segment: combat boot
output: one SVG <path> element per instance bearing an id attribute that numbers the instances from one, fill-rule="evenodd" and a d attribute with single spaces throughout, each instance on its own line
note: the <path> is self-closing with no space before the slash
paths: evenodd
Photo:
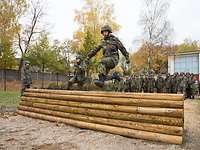
<path id="1" fill-rule="evenodd" d="M 106 82 L 107 77 L 108 76 L 106 76 L 102 74 L 103 75 L 99 75 L 99 79 L 94 81 L 95 85 L 99 87 L 103 87 L 104 85 L 105 80 Z"/>

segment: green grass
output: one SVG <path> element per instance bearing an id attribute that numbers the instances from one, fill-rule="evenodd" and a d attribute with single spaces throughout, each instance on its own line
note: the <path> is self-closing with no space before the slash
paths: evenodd
<path id="1" fill-rule="evenodd" d="M 19 104 L 20 96 L 20 92 L 14 92 L 16 91 L 13 92 L 9 91 L 3 92 L 5 91 L 0 91 L 0 106 L 17 106 L 18 102 Z"/>

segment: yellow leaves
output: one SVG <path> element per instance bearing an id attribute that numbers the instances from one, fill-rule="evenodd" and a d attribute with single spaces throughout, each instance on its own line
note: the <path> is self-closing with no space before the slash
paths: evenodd
<path id="1" fill-rule="evenodd" d="M 92 39 L 93 46 L 97 46 L 95 45 L 100 41 L 101 37 L 100 30 L 102 25 L 103 26 L 105 24 L 109 24 L 113 29 L 113 31 L 117 31 L 119 30 L 119 26 L 116 22 L 113 16 L 113 11 L 114 13 L 113 6 L 108 4 L 107 1 L 108 0 L 95 0 L 97 1 L 91 0 L 85 0 L 85 4 L 83 8 L 80 10 L 76 10 L 75 13 L 75 19 L 74 17 L 75 22 L 77 22 L 79 26 L 78 30 L 74 32 L 74 37 L 73 35 L 74 41 L 76 41 L 79 45 L 79 49 L 85 49 L 83 43 L 84 45 L 84 38 L 86 37 L 86 33 L 89 32 L 90 32 Z"/>
<path id="2" fill-rule="evenodd" d="M 153 46 L 152 49 L 152 55 L 151 66 L 153 70 L 157 73 L 164 70 L 165 71 L 167 71 L 167 59 L 168 55 L 172 50 L 173 48 L 169 46 L 162 46 L 164 47 L 157 46 Z M 141 72 L 147 69 L 148 65 L 148 60 L 147 62 L 148 54 L 148 47 L 144 44 L 143 44 L 136 53 L 132 54 L 130 57 L 130 59 L 133 65 L 134 70 L 138 72 Z"/>
<path id="3" fill-rule="evenodd" d="M 199 47 L 199 43 L 197 41 L 193 41 L 189 39 L 185 39 L 184 41 L 185 42 L 181 44 L 176 46 L 176 52 L 187 52 L 196 51 L 200 49 Z"/>

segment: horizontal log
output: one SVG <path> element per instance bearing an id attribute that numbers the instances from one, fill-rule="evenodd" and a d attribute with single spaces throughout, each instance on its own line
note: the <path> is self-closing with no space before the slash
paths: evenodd
<path id="1" fill-rule="evenodd" d="M 89 96 L 94 96 L 105 97 L 122 98 L 127 98 L 144 99 L 148 99 L 161 100 L 178 101 L 182 101 L 184 98 L 183 94 L 175 94 L 157 93 L 135 93 L 125 92 L 127 93 L 119 92 L 110 92 L 92 91 L 76 91 L 60 90 L 56 90 L 38 89 L 29 89 L 25 90 L 28 92 L 43 93 L 55 94 L 70 95 L 77 95 L 82 96 L 80 95 Z"/>
<path id="2" fill-rule="evenodd" d="M 72 101 L 82 102 L 97 103 L 111 104 L 122 105 L 131 105 L 135 106 L 152 107 L 156 107 L 175 108 L 183 108 L 184 102 L 185 101 L 175 101 L 159 100 L 161 101 L 155 100 L 138 99 L 126 98 L 120 98 L 102 97 L 85 96 L 71 95 L 60 95 L 56 94 L 40 93 L 35 93 L 25 92 L 24 95 L 26 97 L 34 97 L 43 98 L 54 99 Z"/>
<path id="3" fill-rule="evenodd" d="M 124 112 L 133 113 L 146 114 L 163 116 L 176 117 L 183 117 L 183 109 L 161 108 L 148 107 L 130 106 L 112 105 L 108 104 L 104 104 L 86 103 L 81 102 L 65 101 L 57 100 L 41 98 L 31 97 L 22 97 L 20 98 L 24 101 L 27 101 L 35 103 L 44 103 L 49 104 L 62 105 L 74 107 L 80 107 L 87 108 L 104 110 L 108 110 Z"/>
<path id="4" fill-rule="evenodd" d="M 122 112 L 109 111 L 101 110 L 97 110 L 85 108 L 72 107 L 55 105 L 45 104 L 39 103 L 35 103 L 23 101 L 22 102 L 21 100 L 20 105 L 46 109 L 49 110 L 53 110 L 71 113 L 75 113 L 80 114 L 92 116 L 109 118 L 116 119 L 133 121 L 140 122 L 151 123 L 167 125 L 176 126 L 183 126 L 183 120 L 182 118 L 178 118 L 159 116 L 150 115 L 134 114 Z"/>
<path id="5" fill-rule="evenodd" d="M 100 131 L 121 135 L 134 138 L 144 139 L 148 140 L 164 142 L 169 143 L 178 144 L 182 144 L 182 136 L 169 135 L 157 133 L 150 132 L 137 130 L 130 129 L 118 127 L 109 126 L 107 125 L 103 125 L 92 123 L 85 122 L 76 120 L 63 118 L 50 116 L 41 114 L 34 113 L 23 111 L 18 110 L 17 112 L 22 115 L 34 118 L 51 121 L 56 122 L 60 122 L 68 124 L 74 126 L 82 128 L 90 129 Z"/>
<path id="6" fill-rule="evenodd" d="M 94 123 L 109 125 L 115 126 L 122 127 L 139 130 L 154 132 L 158 133 L 162 133 L 172 135 L 182 135 L 183 133 L 183 128 L 181 127 L 171 126 L 163 125 L 159 125 L 147 123 L 143 123 L 128 121 L 124 121 L 120 120 L 103 118 L 99 117 L 93 117 L 84 115 L 68 113 L 59 112 L 59 111 L 48 110 L 37 108 L 30 107 L 24 106 L 18 106 L 19 110 L 23 110 L 25 111 L 32 112 L 54 116 L 66 118 L 77 120 Z"/>

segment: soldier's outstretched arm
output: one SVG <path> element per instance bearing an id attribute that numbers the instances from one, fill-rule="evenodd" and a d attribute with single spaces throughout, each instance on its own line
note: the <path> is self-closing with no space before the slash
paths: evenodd
<path id="1" fill-rule="evenodd" d="M 117 40 L 117 46 L 118 48 L 126 59 L 129 64 L 129 54 L 126 49 L 122 43 L 118 38 Z"/>
<path id="2" fill-rule="evenodd" d="M 89 52 L 87 56 L 88 56 L 89 59 L 96 55 L 99 50 L 100 52 L 100 50 L 102 47 L 102 42 L 100 42 L 94 49 Z"/>

